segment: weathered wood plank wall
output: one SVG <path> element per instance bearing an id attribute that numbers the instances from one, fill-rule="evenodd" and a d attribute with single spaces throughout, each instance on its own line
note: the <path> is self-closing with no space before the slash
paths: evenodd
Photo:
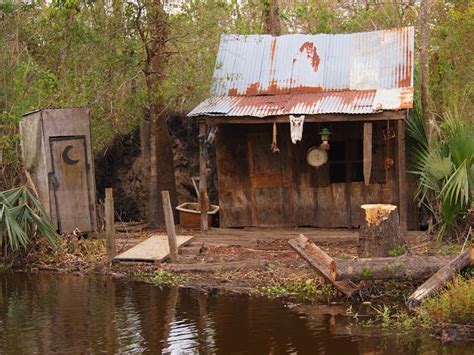
<path id="1" fill-rule="evenodd" d="M 329 163 L 318 169 L 310 167 L 306 161 L 306 152 L 311 147 L 320 144 L 320 137 L 318 133 L 322 127 L 320 123 L 305 123 L 302 142 L 291 144 L 288 124 L 278 124 L 278 141 L 279 153 L 273 153 L 270 148 L 272 137 L 272 123 L 253 125 L 220 125 L 216 143 L 218 182 L 220 205 L 220 223 L 222 227 L 265 226 L 311 226 L 328 228 L 345 227 L 358 227 L 362 219 L 359 205 L 380 202 L 398 204 L 399 193 L 395 167 L 389 169 L 388 180 L 389 192 L 383 193 L 386 178 L 384 166 L 384 160 L 387 154 L 387 146 L 382 132 L 386 127 L 386 121 L 373 122 L 372 167 L 369 186 L 364 184 L 363 167 L 363 122 L 339 122 L 323 123 L 332 131 Z M 388 155 L 397 162 L 396 138 L 388 141 Z"/>

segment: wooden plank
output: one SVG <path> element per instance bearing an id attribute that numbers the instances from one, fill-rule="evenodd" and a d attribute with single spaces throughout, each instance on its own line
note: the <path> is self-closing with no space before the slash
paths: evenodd
<path id="1" fill-rule="evenodd" d="M 158 263 L 167 259 L 170 252 L 167 235 L 154 235 L 114 258 L 112 262 L 153 262 Z M 177 236 L 177 247 L 179 248 L 188 244 L 193 240 L 194 236 Z"/>
<path id="2" fill-rule="evenodd" d="M 370 183 L 371 174 L 372 166 L 372 142 L 373 130 L 372 123 L 366 122 L 364 123 L 363 142 L 363 166 L 364 182 L 367 187 Z"/>
<path id="3" fill-rule="evenodd" d="M 174 221 L 173 212 L 170 199 L 169 191 L 162 191 L 162 198 L 165 222 L 167 232 L 169 247 L 170 252 L 169 257 L 172 262 L 177 262 L 178 246 L 177 248 L 176 234 Z"/>
<path id="4" fill-rule="evenodd" d="M 347 297 L 355 297 L 359 292 L 358 287 L 352 282 L 349 280 L 334 281 L 330 267 L 326 268 L 325 263 L 321 262 L 321 253 L 316 252 L 316 248 L 320 250 L 316 245 L 303 236 L 298 237 L 300 238 L 288 240 L 288 242 L 293 249 L 314 269 L 329 282 L 334 285 L 335 288 Z"/>
<path id="5" fill-rule="evenodd" d="M 206 232 L 208 229 L 208 223 L 207 212 L 209 207 L 207 187 L 207 162 L 206 141 L 205 143 L 206 135 L 206 123 L 199 123 L 199 133 L 200 155 L 200 170 L 199 193 L 199 200 L 201 215 L 201 231 Z"/>
<path id="6" fill-rule="evenodd" d="M 440 269 L 424 283 L 408 298 L 407 303 L 408 307 L 414 307 L 420 304 L 422 300 L 438 291 L 461 270 L 465 267 L 470 264 L 470 252 L 471 251 L 467 250 L 457 256 L 453 259 L 446 265 Z"/>
<path id="7" fill-rule="evenodd" d="M 407 191 L 406 168 L 406 163 L 405 140 L 405 121 L 401 120 L 397 122 L 397 158 L 398 162 L 397 166 L 398 180 L 398 197 L 399 207 L 400 229 L 402 233 L 406 233 L 407 229 Z"/>
<path id="8" fill-rule="evenodd" d="M 223 271 L 245 269 L 255 269 L 262 268 L 268 265 L 268 262 L 264 260 L 252 260 L 248 261 L 229 262 L 207 263 L 180 264 L 169 264 L 167 267 L 168 270 L 175 272 L 204 272 Z"/>
<path id="9" fill-rule="evenodd" d="M 105 188 L 105 216 L 106 238 L 106 246 L 108 261 L 111 262 L 114 257 L 116 252 L 115 243 L 115 215 L 113 193 L 113 188 Z"/>

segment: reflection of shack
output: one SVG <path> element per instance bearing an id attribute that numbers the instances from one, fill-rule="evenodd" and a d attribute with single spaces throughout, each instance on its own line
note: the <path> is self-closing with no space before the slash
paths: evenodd
<path id="1" fill-rule="evenodd" d="M 45 208 L 49 212 L 55 227 L 62 233 L 67 233 L 77 229 L 83 233 L 95 231 L 97 226 L 94 172 L 91 145 L 89 111 L 82 108 L 70 108 L 68 109 L 44 109 L 25 114 L 20 124 L 20 130 L 22 138 L 22 150 L 24 165 L 31 174 L 41 201 Z"/>
<path id="2" fill-rule="evenodd" d="M 406 230 L 407 223 L 413 225 L 413 213 L 407 213 L 405 153 L 405 121 L 408 109 L 413 106 L 414 28 L 409 28 L 350 34 L 288 35 L 277 37 L 266 35 L 227 35 L 222 37 L 216 63 L 212 96 L 190 112 L 189 116 L 196 117 L 201 126 L 200 132 L 206 132 L 207 126 L 217 126 L 216 142 L 220 221 L 222 227 L 271 226 L 358 227 L 362 219 L 360 205 L 370 203 L 389 203 L 398 205 L 401 227 Z M 302 131 L 300 141 L 291 142 Z M 208 157 L 204 152 L 201 159 Z"/>

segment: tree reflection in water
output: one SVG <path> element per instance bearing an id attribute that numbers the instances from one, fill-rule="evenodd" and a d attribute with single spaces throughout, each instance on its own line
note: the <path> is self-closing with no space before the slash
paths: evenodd
<path id="1" fill-rule="evenodd" d="M 348 318 L 315 312 L 298 313 L 289 309 L 283 303 L 259 297 L 220 295 L 209 295 L 199 292 L 174 288 L 162 290 L 155 286 L 105 278 L 47 274 L 3 273 L 0 277 L 0 354 L 63 353 L 198 353 L 254 353 L 259 354 L 300 353 L 353 354 L 373 352 L 386 353 L 410 353 L 437 349 L 454 353 L 469 353 L 468 347 L 464 345 L 444 349 L 437 341 L 413 334 L 409 336 L 376 336 L 353 332 L 348 325 Z"/>

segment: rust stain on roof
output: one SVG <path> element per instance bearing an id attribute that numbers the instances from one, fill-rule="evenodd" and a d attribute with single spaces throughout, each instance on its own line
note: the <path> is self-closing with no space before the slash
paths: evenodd
<path id="1" fill-rule="evenodd" d="M 316 45 L 312 42 L 307 41 L 302 44 L 299 50 L 302 54 L 305 50 L 308 59 L 310 62 L 312 67 L 315 72 L 317 71 L 320 63 L 320 59 L 317 53 Z"/>
<path id="2" fill-rule="evenodd" d="M 272 39 L 271 50 L 271 60 L 273 64 L 275 58 L 277 46 L 277 43 L 276 38 L 274 38 Z"/>

